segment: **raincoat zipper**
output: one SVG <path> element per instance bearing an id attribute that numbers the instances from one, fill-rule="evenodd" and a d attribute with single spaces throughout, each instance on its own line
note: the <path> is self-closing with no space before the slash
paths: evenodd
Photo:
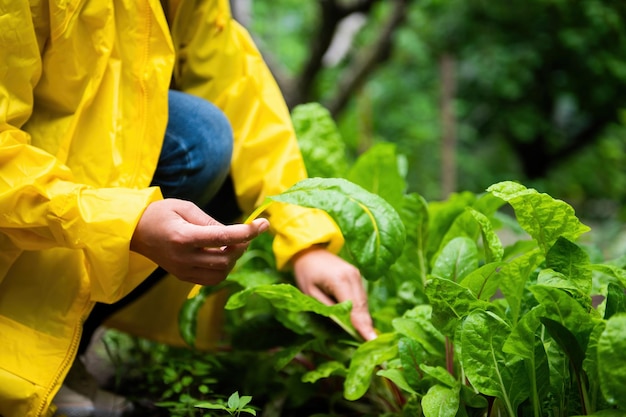
<path id="1" fill-rule="evenodd" d="M 79 322 L 74 327 L 73 337 L 69 348 L 58 372 L 54 377 L 43 398 L 39 408 L 34 417 L 43 417 L 45 409 L 47 404 L 52 402 L 47 400 L 52 394 L 53 388 L 57 386 L 62 376 L 66 374 L 74 359 L 77 353 L 82 333 L 83 324 L 95 304 L 94 302 L 87 302 L 81 313 Z"/>

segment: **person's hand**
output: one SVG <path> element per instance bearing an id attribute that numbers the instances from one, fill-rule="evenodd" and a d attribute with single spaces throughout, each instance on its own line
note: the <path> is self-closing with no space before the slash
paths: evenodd
<path id="1" fill-rule="evenodd" d="M 191 202 L 175 199 L 166 199 L 149 204 L 139 221 L 131 240 L 130 249 L 145 256 L 179 279 L 203 285 L 215 285 L 224 280 L 232 269 L 239 257 L 243 254 L 251 240 L 269 228 L 269 222 L 265 219 L 258 219 L 250 224 L 223 225 L 215 220 Z"/>
<path id="2" fill-rule="evenodd" d="M 368 310 L 367 297 L 361 275 L 358 269 L 338 256 L 322 248 L 314 247 L 305 250 L 296 255 L 293 260 L 294 273 L 296 282 L 302 292 L 315 298 L 325 304 L 330 305 L 348 300 L 352 301 L 351 321 L 355 328 L 365 340 L 371 340 L 377 337 L 373 327 L 371 317 Z"/>

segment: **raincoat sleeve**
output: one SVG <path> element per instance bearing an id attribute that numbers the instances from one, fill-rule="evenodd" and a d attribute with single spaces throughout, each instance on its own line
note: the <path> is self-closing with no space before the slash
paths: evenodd
<path id="1" fill-rule="evenodd" d="M 28 19 L 5 18 L 0 35 L 0 231 L 15 249 L 16 257 L 20 250 L 42 250 L 54 247 L 72 248 L 82 252 L 92 284 L 92 298 L 96 301 L 112 302 L 127 292 L 156 267 L 149 260 L 129 251 L 129 242 L 135 227 L 146 206 L 152 201 L 162 198 L 159 189 L 138 190 L 127 188 L 98 189 L 76 182 L 71 171 L 53 155 L 32 145 L 30 135 L 22 128 L 33 112 L 34 89 L 40 77 L 42 65 L 40 47 L 44 42 Z M 11 10 L 5 10 L 5 16 L 29 15 L 29 2 L 9 2 Z M 0 281 L 9 268 L 12 260 L 3 258 L 0 267 Z"/>
<path id="2" fill-rule="evenodd" d="M 173 38 L 177 54 L 174 78 L 177 88 L 205 98 L 222 109 L 232 123 L 235 141 L 231 172 L 239 205 L 246 214 L 264 201 L 266 196 L 278 194 L 307 176 L 287 107 L 276 83 L 246 30 L 231 18 L 228 0 L 208 0 L 196 9 L 191 1 L 182 1 L 173 24 Z M 340 230 L 324 211 L 274 203 L 267 210 L 272 230 L 275 235 L 273 247 L 279 269 L 283 268 L 294 254 L 315 244 L 322 244 L 337 254 L 344 242 Z"/>

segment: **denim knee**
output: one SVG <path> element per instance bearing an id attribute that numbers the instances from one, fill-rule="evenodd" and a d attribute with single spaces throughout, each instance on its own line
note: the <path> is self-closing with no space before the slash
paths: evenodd
<path id="1" fill-rule="evenodd" d="M 186 199 L 201 205 L 208 203 L 220 188 L 228 174 L 233 150 L 233 138 L 231 126 L 224 114 L 213 104 L 199 97 L 176 91 L 169 91 L 169 117 L 161 153 L 152 184 L 160 186 L 165 197 Z"/>

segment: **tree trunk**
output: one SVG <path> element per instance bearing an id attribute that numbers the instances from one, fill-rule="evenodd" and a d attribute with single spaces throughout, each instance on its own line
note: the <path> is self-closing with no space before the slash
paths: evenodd
<path id="1" fill-rule="evenodd" d="M 457 132 L 456 119 L 454 109 L 454 99 L 456 90 L 455 59 L 451 54 L 445 53 L 439 58 L 439 68 L 441 85 L 440 106 L 441 128 L 442 134 L 441 153 L 442 161 L 441 165 L 442 197 L 445 198 L 457 190 L 457 166 L 456 162 Z"/>

